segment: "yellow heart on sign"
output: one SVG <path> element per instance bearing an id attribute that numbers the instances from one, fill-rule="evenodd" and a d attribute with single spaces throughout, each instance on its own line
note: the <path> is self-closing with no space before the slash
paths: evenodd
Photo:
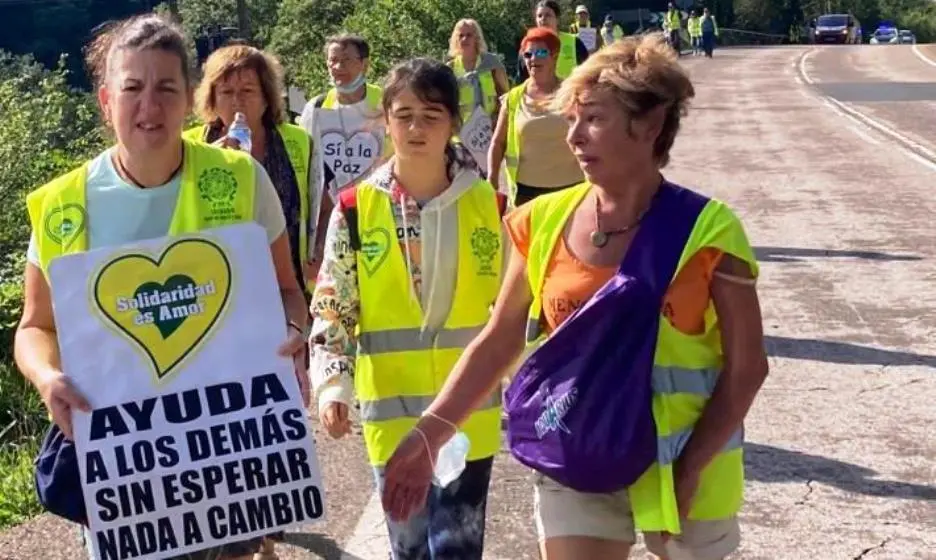
<path id="1" fill-rule="evenodd" d="M 93 285 L 93 300 L 101 314 L 118 332 L 144 353 L 151 365 L 157 380 L 161 381 L 177 371 L 184 362 L 213 332 L 228 305 L 232 282 L 230 261 L 222 248 L 211 241 L 201 238 L 177 240 L 166 247 L 157 259 L 135 252 L 114 256 L 100 268 Z"/>

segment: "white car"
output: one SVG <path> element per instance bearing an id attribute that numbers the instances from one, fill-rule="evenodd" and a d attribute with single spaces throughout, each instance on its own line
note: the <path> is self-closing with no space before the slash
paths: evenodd
<path id="1" fill-rule="evenodd" d="M 874 45 L 885 44 L 898 44 L 900 41 L 897 28 L 879 28 L 871 35 L 870 44 Z"/>
<path id="2" fill-rule="evenodd" d="M 915 44 L 916 40 L 915 36 L 912 31 L 904 29 L 899 31 L 898 35 L 900 44 Z"/>

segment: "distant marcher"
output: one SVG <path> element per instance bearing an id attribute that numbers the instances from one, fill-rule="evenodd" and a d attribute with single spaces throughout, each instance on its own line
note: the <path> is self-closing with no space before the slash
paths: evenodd
<path id="1" fill-rule="evenodd" d="M 681 55 L 681 39 L 680 35 L 681 27 L 681 16 L 680 12 L 672 2 L 669 2 L 667 11 L 664 15 L 664 26 L 667 32 L 670 45 L 676 51 L 677 55 Z"/>
<path id="2" fill-rule="evenodd" d="M 534 12 L 535 21 L 537 26 L 547 28 L 558 36 L 560 43 L 560 48 L 557 56 L 556 73 L 560 78 L 564 78 L 571 74 L 572 70 L 588 58 L 589 52 L 584 43 L 577 36 L 559 30 L 559 22 L 561 11 L 559 3 L 554 0 L 540 0 L 536 5 Z M 518 55 L 518 67 L 517 82 L 523 82 L 529 77 L 522 51 Z"/>
<path id="3" fill-rule="evenodd" d="M 562 115 L 552 110 L 551 103 L 561 81 L 555 71 L 561 42 L 554 32 L 545 26 L 529 29 L 521 44 L 521 53 L 530 78 L 514 88 L 505 96 L 493 135 L 488 157 L 489 177 L 495 187 L 508 192 L 513 205 L 519 206 L 540 195 L 577 184 L 584 176 L 566 141 L 568 123 Z M 502 161 L 506 163 L 509 183 L 506 190 L 499 184 Z"/>
<path id="4" fill-rule="evenodd" d="M 704 8 L 700 23 L 701 29 L 701 33 L 702 47 L 706 57 L 712 58 L 716 40 L 719 35 L 719 28 L 714 16 L 710 14 L 709 8 Z"/>
<path id="5" fill-rule="evenodd" d="M 589 54 L 593 53 L 603 46 L 601 41 L 601 37 L 597 30 L 591 25 L 590 13 L 586 5 L 580 4 L 575 9 L 575 20 L 570 26 L 570 33 L 577 36 L 578 39 L 581 40 L 588 50 Z"/>
<path id="6" fill-rule="evenodd" d="M 332 86 L 328 91 L 314 98 L 306 104 L 297 122 L 314 139 L 318 138 L 320 132 L 317 128 L 317 109 L 332 109 L 344 114 L 351 114 L 372 122 L 380 121 L 381 114 L 380 106 L 383 92 L 380 86 L 369 82 L 367 78 L 370 58 L 370 46 L 366 39 L 357 35 L 344 33 L 326 38 L 324 50 L 325 60 Z M 338 193 L 329 189 L 335 177 L 328 165 L 324 166 L 324 177 L 317 177 L 321 154 L 321 146 L 316 146 L 313 152 L 313 161 L 310 174 L 315 175 L 314 182 L 323 188 L 322 201 L 314 229 L 318 235 L 323 236 Z M 387 158 L 392 152 L 392 147 L 387 140 L 382 157 Z M 322 236 L 316 239 L 316 247 L 325 242 Z"/>
<path id="7" fill-rule="evenodd" d="M 615 23 L 611 14 L 606 14 L 601 30 L 602 42 L 604 46 L 610 45 L 617 41 L 621 40 L 624 36 L 624 33 L 621 27 Z"/>
<path id="8" fill-rule="evenodd" d="M 496 54 L 490 53 L 480 25 L 474 19 L 462 19 L 455 24 L 449 44 L 449 64 L 459 81 L 461 114 L 463 123 L 468 121 L 476 106 L 482 106 L 485 112 L 494 120 L 499 110 L 499 99 L 510 87 L 504 65 Z"/>

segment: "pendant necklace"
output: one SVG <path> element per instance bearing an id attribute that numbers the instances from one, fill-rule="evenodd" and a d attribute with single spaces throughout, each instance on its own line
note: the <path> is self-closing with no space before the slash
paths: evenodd
<path id="1" fill-rule="evenodd" d="M 600 199 L 597 193 L 595 193 L 596 206 L 595 217 L 595 229 L 591 232 L 590 237 L 591 242 L 594 247 L 599 248 L 605 247 L 610 240 L 611 236 L 626 233 L 638 225 L 641 221 L 649 209 L 649 205 L 637 218 L 634 223 L 619 229 L 606 230 L 602 230 L 600 222 L 601 206 Z"/>

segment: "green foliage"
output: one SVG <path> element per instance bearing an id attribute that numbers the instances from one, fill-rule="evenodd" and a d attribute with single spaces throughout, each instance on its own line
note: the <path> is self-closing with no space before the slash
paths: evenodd
<path id="1" fill-rule="evenodd" d="M 269 47 L 280 56 L 290 73 L 291 80 L 311 96 L 327 89 L 328 80 L 323 53 L 325 39 L 330 35 L 343 31 L 361 34 L 371 45 L 371 79 L 380 80 L 395 63 L 416 56 L 429 56 L 443 60 L 447 55 L 449 39 L 455 23 L 466 16 L 476 19 L 482 27 L 491 51 L 501 53 L 508 64 L 514 62 L 516 46 L 532 20 L 530 0 L 452 0 L 443 3 L 431 0 L 288 0 L 282 0 L 276 27 Z M 307 25 L 314 20 L 318 25 Z"/>
<path id="2" fill-rule="evenodd" d="M 105 142 L 99 129 L 93 98 L 89 94 L 72 89 L 67 84 L 66 61 L 63 57 L 55 70 L 47 70 L 30 58 L 12 56 L 0 51 L 0 113 L 4 118 L 0 133 L 0 208 L 0 283 L 0 526 L 18 521 L 38 511 L 32 484 L 32 461 L 47 420 L 38 396 L 13 366 L 12 349 L 14 332 L 21 313 L 24 257 L 30 230 L 25 207 L 25 194 L 75 166 L 100 150 Z"/>

